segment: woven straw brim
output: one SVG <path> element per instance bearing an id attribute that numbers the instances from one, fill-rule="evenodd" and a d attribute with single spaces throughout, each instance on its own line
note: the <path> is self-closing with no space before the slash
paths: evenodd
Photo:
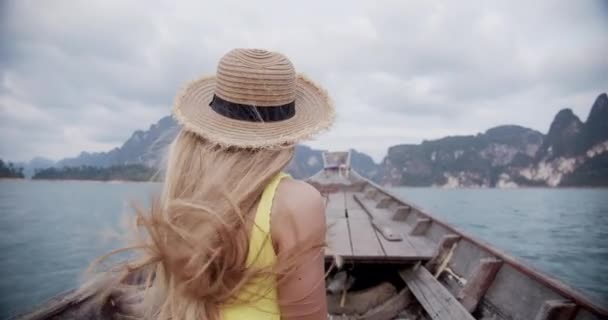
<path id="1" fill-rule="evenodd" d="M 202 78 L 189 83 L 178 96 L 173 107 L 174 116 L 184 129 L 199 135 L 207 140 L 225 147 L 235 146 L 245 148 L 278 148 L 292 145 L 303 140 L 309 139 L 315 134 L 328 128 L 332 125 L 335 115 L 333 104 L 326 91 L 306 77 L 300 74 L 296 79 L 295 116 L 287 120 L 272 122 L 251 122 L 232 119 L 216 113 L 209 105 L 214 95 L 216 83 L 216 76 L 211 76 Z"/>

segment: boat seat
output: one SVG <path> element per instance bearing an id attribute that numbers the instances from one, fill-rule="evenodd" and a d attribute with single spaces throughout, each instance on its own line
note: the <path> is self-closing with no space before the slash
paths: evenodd
<path id="1" fill-rule="evenodd" d="M 418 264 L 415 267 L 401 271 L 400 275 L 410 290 L 428 314 L 431 319 L 436 320 L 476 320 L 455 297 L 424 267 Z"/>

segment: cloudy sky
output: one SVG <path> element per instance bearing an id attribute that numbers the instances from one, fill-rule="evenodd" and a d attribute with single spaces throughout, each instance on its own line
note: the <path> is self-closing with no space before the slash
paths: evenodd
<path id="1" fill-rule="evenodd" d="M 546 132 L 553 116 L 560 108 L 570 107 L 584 120 L 597 94 L 608 91 L 608 2 L 583 0 L 491 1 L 402 1 L 223 1 L 111 1 L 107 0 L 63 1 L 0 0 L 0 158 L 21 161 L 39 155 L 55 159 L 76 155 L 81 151 L 104 151 L 121 144 L 137 129 L 144 129 L 168 113 L 174 95 L 184 82 L 201 74 L 214 72 L 218 58 L 232 47 L 259 47 L 281 51 L 291 58 L 298 71 L 306 73 L 328 89 L 338 108 L 337 126 L 308 144 L 317 147 L 339 149 L 353 147 L 381 159 L 388 146 L 457 134 L 473 134 L 499 124 L 519 124 Z"/>

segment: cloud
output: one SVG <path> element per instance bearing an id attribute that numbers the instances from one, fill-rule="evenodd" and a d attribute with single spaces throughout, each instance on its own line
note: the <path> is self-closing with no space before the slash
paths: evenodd
<path id="1" fill-rule="evenodd" d="M 531 3 L 472 1 L 466 3 L 447 1 L 316 1 L 298 2 L 272 1 L 226 1 L 211 3 L 196 1 L 158 1 L 154 5 L 135 2 L 94 0 L 85 2 L 13 0 L 2 2 L 0 28 L 0 157 L 21 161 L 40 154 L 57 159 L 84 151 L 103 151 L 119 145 L 135 130 L 145 128 L 169 112 L 174 95 L 183 83 L 203 73 L 213 72 L 220 55 L 234 47 L 263 47 L 284 52 L 291 58 L 299 71 L 305 72 L 328 88 L 338 107 L 338 121 L 334 129 L 311 142 L 313 146 L 336 149 L 352 147 L 370 153 L 379 161 L 390 144 L 414 143 L 451 134 L 473 134 L 498 124 L 515 123 L 546 131 L 553 115 L 562 107 L 571 107 L 584 119 L 595 97 L 608 89 L 608 9 L 603 1 L 570 1 L 544 0 Z"/>

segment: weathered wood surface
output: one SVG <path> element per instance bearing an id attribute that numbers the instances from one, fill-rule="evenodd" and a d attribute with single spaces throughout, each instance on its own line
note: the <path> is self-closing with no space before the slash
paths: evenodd
<path id="1" fill-rule="evenodd" d="M 386 301 L 382 304 L 370 310 L 364 314 L 356 318 L 358 320 L 376 320 L 395 319 L 396 316 L 412 302 L 411 294 L 410 294 L 408 289 L 404 288 L 403 290 Z"/>
<path id="2" fill-rule="evenodd" d="M 382 235 L 382 231 L 376 229 L 377 236 L 386 256 L 390 260 L 399 260 L 408 261 L 423 260 L 425 261 L 431 258 L 435 247 L 429 240 L 422 237 L 415 236 L 413 237 L 406 234 L 412 228 L 407 223 L 401 222 L 393 221 L 391 217 L 395 214 L 389 209 L 385 208 L 377 208 L 375 200 L 367 199 L 360 193 L 353 193 L 351 198 L 347 193 L 347 204 L 350 199 L 360 207 L 370 218 L 379 223 L 391 226 L 391 231 L 399 234 L 401 241 L 391 241 Z M 396 206 L 393 210 L 397 210 Z"/>
<path id="3" fill-rule="evenodd" d="M 422 236 L 417 236 L 405 235 L 405 240 L 409 242 L 415 249 L 418 256 L 422 258 L 420 260 L 427 261 L 433 257 L 437 244 L 433 243 L 426 238 Z"/>
<path id="4" fill-rule="evenodd" d="M 367 199 L 358 194 L 353 194 L 353 198 L 355 202 L 373 218 L 388 221 L 392 220 L 394 213 L 389 210 L 390 209 L 384 208 L 377 208 L 378 201 L 370 199 Z M 407 225 L 403 224 L 402 227 L 408 227 Z"/>
<path id="5" fill-rule="evenodd" d="M 326 235 L 326 241 L 328 245 L 328 250 L 326 250 L 326 255 L 337 255 L 345 257 L 352 256 L 353 252 L 351 244 L 350 232 L 347 219 L 343 218 L 332 218 L 334 219 L 327 218 L 328 229 Z"/>
<path id="6" fill-rule="evenodd" d="M 411 213 L 412 209 L 411 207 L 402 205 L 396 208 L 393 215 L 392 220 L 399 221 L 404 221 L 406 220 L 408 215 Z"/>
<path id="7" fill-rule="evenodd" d="M 449 253 L 460 238 L 460 236 L 453 234 L 445 235 L 440 243 L 436 249 L 431 260 L 429 260 L 425 266 L 430 272 L 434 274 L 437 270 L 442 262 L 446 259 Z"/>
<path id="8" fill-rule="evenodd" d="M 82 294 L 76 290 L 72 290 L 72 291 L 59 295 L 46 302 L 43 306 L 29 313 L 18 315 L 12 318 L 16 320 L 39 320 L 50 319 L 54 317 L 62 317 L 62 314 L 68 310 L 75 310 L 82 311 L 84 317 L 87 310 L 81 307 L 90 297 L 90 295 Z"/>
<path id="9" fill-rule="evenodd" d="M 342 297 L 341 293 L 335 294 L 328 294 L 327 299 L 328 311 L 332 314 L 345 314 L 349 315 L 356 314 L 362 314 L 382 304 L 396 294 L 396 290 L 394 286 L 388 282 L 384 282 L 379 285 L 358 291 L 350 292 L 346 295 L 343 306 L 341 303 Z"/>
<path id="10" fill-rule="evenodd" d="M 376 231 L 379 235 L 379 239 L 383 249 L 387 257 L 389 257 L 404 260 L 426 260 L 430 257 L 426 255 L 421 255 L 411 243 L 407 240 L 405 235 L 399 233 L 400 239 L 399 241 L 392 241 L 388 239 L 384 236 L 377 230 Z"/>
<path id="11" fill-rule="evenodd" d="M 382 259 L 386 259 L 386 254 L 374 227 L 371 222 L 369 215 L 357 204 L 351 203 L 350 210 L 344 211 L 348 206 L 344 198 L 344 193 L 340 192 L 335 194 L 330 194 L 326 212 L 329 225 L 335 224 L 328 233 L 328 243 L 330 247 L 330 254 L 337 254 L 346 258 L 359 259 L 372 259 L 377 258 Z M 415 256 L 415 253 L 410 250 L 402 252 L 404 257 Z M 350 251 L 347 250 L 347 242 L 349 245 Z"/>
<path id="12" fill-rule="evenodd" d="M 117 274 L 111 273 L 100 273 L 84 283 L 78 288 L 56 296 L 34 310 L 8 318 L 14 320 L 49 320 L 60 319 L 71 320 L 88 319 L 92 320 L 123 319 L 115 313 L 114 305 L 108 300 L 104 300 L 98 299 L 101 292 L 106 289 L 109 283 L 114 283 Z M 139 278 L 136 274 L 133 279 Z M 115 297 L 113 293 L 112 297 Z"/>
<path id="13" fill-rule="evenodd" d="M 352 209 L 347 209 L 347 214 L 348 218 L 359 219 L 369 219 L 369 215 L 362 209 L 359 207 L 360 208 Z"/>
<path id="14" fill-rule="evenodd" d="M 511 319 L 516 320 L 528 320 L 533 319 L 544 303 L 549 300 L 559 300 L 564 298 L 562 296 L 541 283 L 531 281 L 529 276 L 520 272 L 508 264 L 503 264 L 490 287 L 488 289 L 484 297 L 485 300 L 491 301 L 492 306 L 500 310 L 508 310 Z"/>
<path id="15" fill-rule="evenodd" d="M 331 193 L 326 196 L 327 200 L 326 205 L 326 216 L 329 218 L 344 218 L 346 209 L 345 198 L 344 192 L 337 192 L 335 193 Z"/>
<path id="16" fill-rule="evenodd" d="M 356 219 L 348 218 L 351 232 L 351 240 L 353 248 L 353 255 L 363 257 L 375 257 L 382 258 L 386 256 L 376 232 L 369 219 Z"/>
<path id="17" fill-rule="evenodd" d="M 397 229 L 390 225 L 390 223 L 386 221 L 384 221 L 377 219 L 372 219 L 371 222 L 372 224 L 375 228 L 377 232 L 378 233 L 385 239 L 391 241 L 403 241 L 403 237 L 400 233 L 396 231 Z"/>
<path id="18" fill-rule="evenodd" d="M 431 220 L 427 218 L 418 218 L 414 226 L 411 230 L 409 234 L 413 236 L 418 235 L 424 235 L 429 228 L 431 224 Z"/>
<path id="19" fill-rule="evenodd" d="M 473 312 L 488 289 L 494 280 L 496 275 L 503 263 L 501 260 L 493 258 L 485 258 L 480 260 L 479 264 L 460 292 L 457 297 L 461 303 L 469 312 Z"/>
<path id="20" fill-rule="evenodd" d="M 419 267 L 401 271 L 400 275 L 418 301 L 423 307 L 431 319 L 436 320 L 476 320 L 458 301 L 425 267 L 417 266 Z"/>
<path id="21" fill-rule="evenodd" d="M 569 320 L 573 319 L 576 312 L 576 305 L 570 301 L 554 300 L 549 300 L 544 303 L 535 318 L 535 320 Z"/>
<path id="22" fill-rule="evenodd" d="M 378 201 L 376 207 L 379 208 L 388 208 L 390 203 L 393 202 L 392 198 L 385 196 Z"/>

